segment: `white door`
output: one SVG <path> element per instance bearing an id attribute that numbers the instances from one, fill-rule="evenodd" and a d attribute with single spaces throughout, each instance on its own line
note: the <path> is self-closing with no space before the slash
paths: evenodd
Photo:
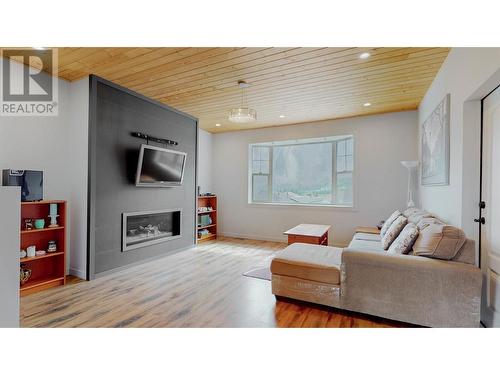
<path id="1" fill-rule="evenodd" d="M 486 203 L 481 215 L 484 219 L 484 223 L 481 227 L 481 266 L 483 273 L 483 290 L 481 314 L 481 321 L 488 327 L 500 327 L 500 87 L 483 99 L 483 139 L 482 170 L 483 174 L 482 181 L 482 201 Z"/>

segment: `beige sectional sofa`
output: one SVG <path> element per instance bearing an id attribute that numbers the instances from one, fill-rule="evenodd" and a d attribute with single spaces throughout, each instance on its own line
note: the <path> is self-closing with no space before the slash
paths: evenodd
<path id="1" fill-rule="evenodd" d="M 405 223 L 406 232 L 417 228 L 417 237 L 405 243 L 401 237 L 403 229 L 390 241 L 391 245 L 386 251 L 387 237 L 377 234 L 358 231 L 347 248 L 342 248 L 296 243 L 289 246 L 274 258 L 271 265 L 272 279 L 272 290 L 275 295 L 297 299 L 429 327 L 478 327 L 480 323 L 481 272 L 475 265 L 476 256 L 474 242 L 466 238 L 462 230 L 445 224 L 428 213 L 412 209 L 405 211 L 398 220 Z M 408 245 L 406 250 L 393 250 L 402 243 Z"/>

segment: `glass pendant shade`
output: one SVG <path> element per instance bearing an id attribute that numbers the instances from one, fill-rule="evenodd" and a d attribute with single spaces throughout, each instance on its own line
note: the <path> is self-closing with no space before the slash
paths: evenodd
<path id="1" fill-rule="evenodd" d="M 240 80 L 238 82 L 238 86 L 241 90 L 241 103 L 240 107 L 231 109 L 228 114 L 228 120 L 235 123 L 247 123 L 252 122 L 256 120 L 257 116 L 256 110 L 249 108 L 246 104 L 246 90 L 250 85 L 246 81 Z"/>
<path id="2" fill-rule="evenodd" d="M 228 117 L 228 118 L 231 122 L 238 123 L 247 123 L 252 122 L 256 120 L 257 115 L 255 110 L 250 108 L 234 108 L 230 110 Z"/>

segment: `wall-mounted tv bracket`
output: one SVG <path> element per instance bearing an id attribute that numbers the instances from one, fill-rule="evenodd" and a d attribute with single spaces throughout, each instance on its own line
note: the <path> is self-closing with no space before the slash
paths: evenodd
<path id="1" fill-rule="evenodd" d="M 160 138 L 155 137 L 150 135 L 139 132 L 132 132 L 131 134 L 132 136 L 146 140 L 147 144 L 149 144 L 149 141 L 166 145 L 174 145 L 174 146 L 178 145 L 178 142 L 176 141 Z"/>

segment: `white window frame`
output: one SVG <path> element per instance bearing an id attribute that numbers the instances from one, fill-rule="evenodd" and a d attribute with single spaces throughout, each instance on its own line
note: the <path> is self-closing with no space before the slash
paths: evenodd
<path id="1" fill-rule="evenodd" d="M 251 179 L 250 184 L 251 188 L 250 195 L 250 199 L 252 203 L 267 203 L 271 202 L 272 198 L 272 163 L 273 153 L 272 155 L 273 147 L 266 145 L 253 145 L 249 147 L 250 153 L 250 173 Z M 259 173 L 254 173 L 253 168 L 254 159 L 253 156 L 253 147 L 264 147 L 268 148 L 268 173 L 262 173 L 262 169 L 259 169 Z M 253 181 L 256 176 L 267 176 L 268 180 L 268 196 L 267 200 L 262 201 L 254 200 L 253 193 Z M 258 162 L 266 161 L 260 158 Z"/>
<path id="2" fill-rule="evenodd" d="M 356 155 L 355 138 L 353 134 L 342 135 L 325 137 L 279 141 L 252 143 L 248 145 L 248 204 L 253 205 L 300 206 L 335 207 L 339 208 L 355 209 L 356 193 L 356 177 L 355 173 L 356 169 Z M 334 196 L 337 196 L 337 175 L 348 172 L 352 173 L 352 194 L 353 198 L 351 204 L 346 205 L 335 203 L 309 203 L 287 202 L 272 202 L 273 156 L 273 147 L 280 146 L 320 143 L 329 143 L 333 143 L 332 148 L 332 188 Z M 253 180 L 256 175 L 263 175 L 260 173 L 253 173 L 253 147 L 269 147 L 269 161 L 268 186 L 268 201 L 253 201 Z M 352 155 L 353 160 L 352 165 L 352 170 L 347 172 L 345 171 L 337 172 L 337 142 L 341 141 L 346 139 L 352 139 L 353 144 Z"/>

